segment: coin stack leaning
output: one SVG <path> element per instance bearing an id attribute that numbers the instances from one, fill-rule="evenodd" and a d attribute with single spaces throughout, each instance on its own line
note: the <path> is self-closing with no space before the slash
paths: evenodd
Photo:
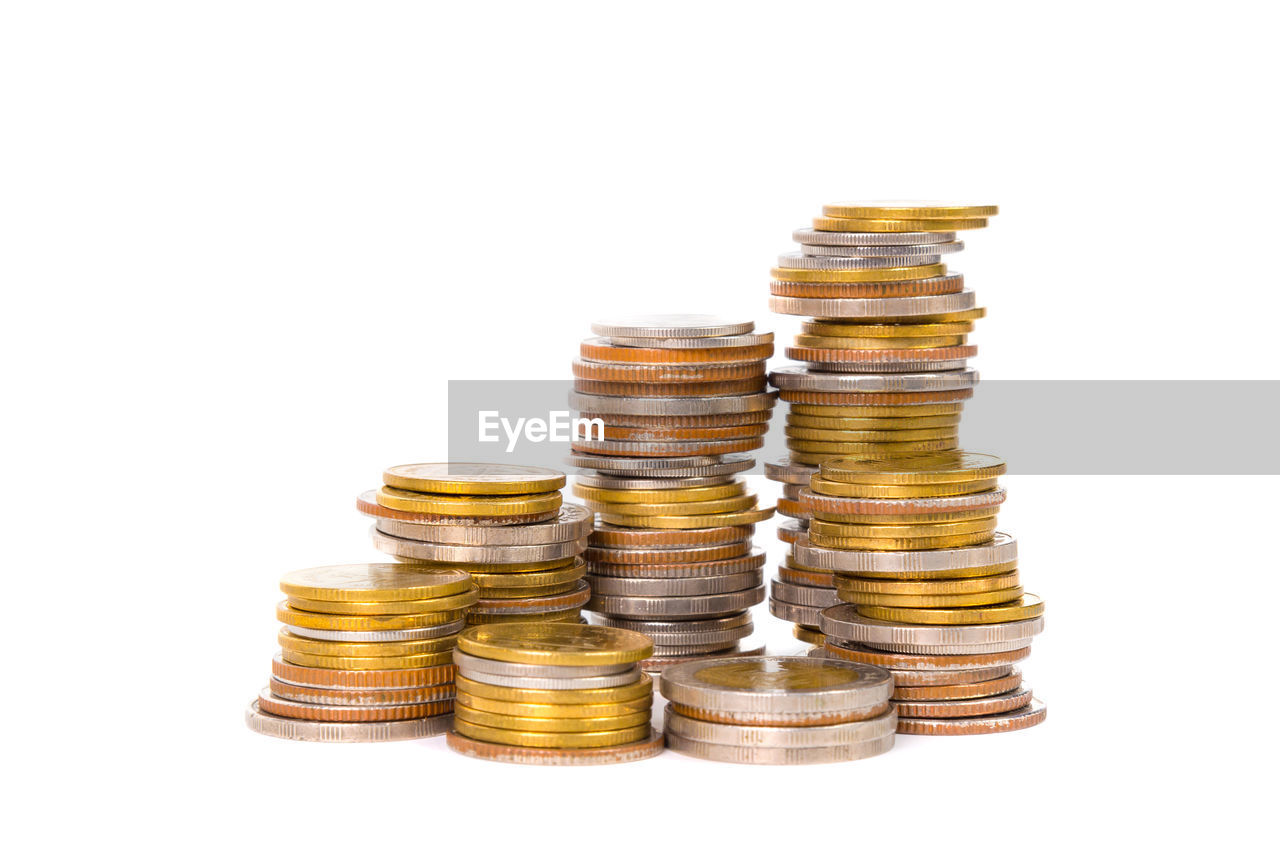
<path id="1" fill-rule="evenodd" d="M 479 599 L 466 615 L 469 624 L 511 621 L 581 621 L 581 609 L 590 597 L 583 554 L 592 525 L 592 514 L 579 504 L 563 503 L 560 491 L 566 480 L 564 473 L 548 468 L 499 464 L 461 463 L 431 463 L 394 466 L 383 473 L 384 487 L 362 494 L 357 500 L 358 509 L 375 520 L 371 533 L 375 547 L 403 562 L 466 570 L 479 587 Z"/>
<path id="2" fill-rule="evenodd" d="M 462 634 L 454 657 L 458 670 L 458 692 L 454 728 L 446 740 L 453 750 L 475 757 L 521 764 L 562 765 L 612 764 L 646 758 L 662 751 L 662 734 L 651 729 L 652 679 L 641 671 L 637 663 L 651 654 L 653 644 L 642 634 L 608 627 L 561 623 L 504 623 L 471 627 Z"/>
<path id="3" fill-rule="evenodd" d="M 898 716 L 890 701 L 893 678 L 882 668 L 833 659 L 770 656 L 683 663 L 663 670 L 659 689 L 668 702 L 665 713 L 666 743 L 672 750 L 705 759 L 752 764 L 810 764 L 860 759 L 887 752 L 894 744 Z"/>
<path id="4" fill-rule="evenodd" d="M 442 734 L 451 726 L 455 687 L 452 651 L 465 624 L 464 611 L 477 600 L 475 587 L 467 573 L 457 570 L 385 564 L 358 564 L 301 570 L 285 575 L 280 584 L 288 598 L 278 606 L 281 652 L 273 659 L 271 682 L 246 711 L 246 722 L 255 732 L 296 740 L 334 742 L 389 741 Z"/>
<path id="5" fill-rule="evenodd" d="M 899 733 L 962 734 L 1022 729 L 1043 721 L 1047 710 L 1023 684 L 1016 664 L 1029 654 L 1031 642 L 1043 629 L 1043 602 L 1023 591 L 1017 566 L 1016 540 L 996 530 L 996 515 L 1006 496 L 997 479 L 1006 469 L 1000 458 L 970 452 L 945 451 L 881 460 L 844 459 L 825 462 L 799 499 L 814 514 L 808 534 L 793 547 L 800 562 L 833 572 L 842 604 L 822 610 L 819 618 L 827 656 L 888 668 L 894 677 Z"/>
<path id="6" fill-rule="evenodd" d="M 597 419 L 587 435 L 575 437 L 570 463 L 590 473 L 577 476 L 573 491 L 598 516 L 586 556 L 592 596 L 588 606 L 603 624 L 644 632 L 656 646 L 645 667 L 654 671 L 672 662 L 710 655 L 744 654 L 739 641 L 753 632 L 749 608 L 763 600 L 762 569 L 766 555 L 752 546 L 753 524 L 771 516 L 774 508 L 761 508 L 743 479 L 733 477 L 754 464 L 747 452 L 761 448 L 775 396 L 766 390 L 765 360 L 773 351 L 771 333 L 754 333 L 754 324 L 700 315 L 660 315 L 592 324 L 598 337 L 584 341 L 574 366 L 575 386 L 570 405 L 585 419 Z"/>

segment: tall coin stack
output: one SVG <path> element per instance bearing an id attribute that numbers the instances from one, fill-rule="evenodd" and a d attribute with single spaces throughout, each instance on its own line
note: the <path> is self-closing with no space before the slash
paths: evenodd
<path id="1" fill-rule="evenodd" d="M 893 680 L 883 668 L 835 660 L 771 656 L 685 663 L 665 669 L 661 677 L 661 692 L 668 701 L 665 713 L 666 745 L 676 751 L 704 759 L 753 764 L 809 764 L 861 759 L 883 753 L 893 747 L 898 715 L 890 702 Z"/>
<path id="2" fill-rule="evenodd" d="M 894 677 L 899 733 L 960 734 L 1002 731 L 1030 727 L 1045 719 L 1046 709 L 1023 684 L 1015 663 L 1028 656 L 1033 638 L 1043 630 L 1043 603 L 1021 587 L 1014 538 L 996 531 L 996 514 L 1006 495 L 997 482 L 1006 465 L 998 457 L 961 451 L 942 451 L 881 460 L 847 459 L 824 462 L 799 500 L 814 514 L 807 537 L 793 546 L 799 562 L 834 572 L 839 597 L 847 603 L 823 610 L 819 618 L 828 656 L 889 669 Z"/>
<path id="3" fill-rule="evenodd" d="M 580 610 L 590 596 L 582 557 L 592 525 L 592 514 L 580 505 L 563 503 L 560 491 L 566 480 L 564 473 L 548 468 L 499 464 L 461 463 L 432 463 L 394 466 L 383 473 L 384 486 L 358 497 L 357 509 L 375 519 L 371 534 L 375 547 L 401 561 L 466 570 L 478 586 L 480 598 L 467 613 L 470 624 L 518 621 L 581 621 Z"/>
<path id="4" fill-rule="evenodd" d="M 942 258 L 964 249 L 955 232 L 984 227 L 997 206 L 930 203 L 864 202 L 826 205 L 812 228 L 799 229 L 792 235 L 802 250 L 780 256 L 772 274 L 770 305 L 778 313 L 810 317 L 786 355 L 805 366 L 781 368 L 770 379 L 790 405 L 785 428 L 789 456 L 768 466 L 769 477 L 784 484 L 778 511 L 796 519 L 779 527 L 779 536 L 789 543 L 807 528 L 808 514 L 797 499 L 820 462 L 841 457 L 880 458 L 907 453 L 956 448 L 962 401 L 971 396 L 978 374 L 966 369 L 966 360 L 977 353 L 966 337 L 985 309 L 976 308 L 974 294 L 964 289 L 964 276 L 947 270 Z M 824 573 L 801 565 L 789 554 L 771 588 L 770 609 L 777 616 L 796 623 L 796 636 L 810 642 L 822 642 L 813 620 L 821 607 L 837 601 Z"/>
<path id="5" fill-rule="evenodd" d="M 464 610 L 476 601 L 475 587 L 467 573 L 458 570 L 408 567 L 397 564 L 357 564 L 300 570 L 286 575 L 280 583 L 288 598 L 278 606 L 281 652 L 273 659 L 271 681 L 246 712 L 246 724 L 256 732 L 296 740 L 332 742 L 388 741 L 442 734 L 451 726 L 454 694 L 452 652 L 464 623 Z"/>
<path id="6" fill-rule="evenodd" d="M 462 634 L 454 657 L 458 670 L 458 692 L 454 728 L 447 740 L 451 748 L 468 756 L 522 764 L 561 765 L 611 764 L 646 758 L 662 751 L 662 733 L 651 730 L 652 681 L 637 665 L 652 652 L 652 643 L 641 634 L 607 627 L 560 623 L 505 623 L 471 627 Z"/>
<path id="7" fill-rule="evenodd" d="M 763 552 L 752 548 L 754 524 L 772 515 L 734 474 L 752 467 L 753 459 L 745 453 L 762 447 L 775 396 L 766 390 L 765 360 L 773 353 L 772 334 L 754 332 L 754 324 L 700 315 L 671 315 L 593 323 L 597 337 L 583 342 L 573 367 L 575 386 L 570 405 L 589 423 L 585 434 L 574 437 L 572 464 L 591 473 L 578 476 L 573 490 L 598 516 L 586 558 L 593 595 L 588 605 L 603 624 L 643 632 L 655 642 L 654 656 L 644 665 L 654 671 L 671 662 L 710 655 L 744 654 L 739 642 L 753 632 L 749 608 L 763 600 Z"/>

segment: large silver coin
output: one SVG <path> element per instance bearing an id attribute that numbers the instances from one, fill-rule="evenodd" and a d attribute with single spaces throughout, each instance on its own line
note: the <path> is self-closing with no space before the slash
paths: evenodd
<path id="1" fill-rule="evenodd" d="M 605 336 L 606 342 L 614 346 L 631 347 L 641 347 L 657 349 L 716 349 L 730 347 L 743 347 L 756 346 L 773 343 L 775 335 L 771 332 L 756 333 L 708 338 L 653 338 L 618 336 Z"/>
<path id="2" fill-rule="evenodd" d="M 505 687 L 538 690 L 578 690 L 616 687 L 631 684 L 640 680 L 641 671 L 638 665 L 629 665 L 629 669 L 622 673 L 601 676 L 579 677 L 553 677 L 509 676 L 459 669 L 459 675 L 476 682 Z M 459 697 L 463 698 L 466 694 L 465 690 L 459 690 Z"/>
<path id="3" fill-rule="evenodd" d="M 783 390 L 814 391 L 844 393 L 902 393 L 964 390 L 974 388 L 978 381 L 978 372 L 973 370 L 961 370 L 937 373 L 899 374 L 864 374 L 856 375 L 824 373 L 797 366 L 788 366 L 771 372 L 769 378 L 771 383 Z"/>
<path id="4" fill-rule="evenodd" d="M 797 252 L 778 255 L 777 267 L 781 269 L 828 270 L 862 270 L 885 269 L 906 266 L 931 265 L 941 262 L 941 255 L 920 256 L 904 262 L 904 259 L 893 257 L 856 257 L 812 256 Z"/>
<path id="5" fill-rule="evenodd" d="M 804 748 L 827 747 L 878 740 L 897 731 L 897 709 L 890 708 L 879 716 L 866 720 L 835 724 L 799 726 L 755 726 L 704 721 L 684 716 L 668 707 L 664 714 L 667 732 L 696 742 L 747 747 L 754 746 L 770 748 Z M 810 663 L 825 664 L 830 662 L 806 658 L 799 659 Z M 688 666 L 682 664 L 677 668 L 667 668 L 662 676 Z"/>
<path id="6" fill-rule="evenodd" d="M 747 609 L 763 601 L 765 593 L 763 586 L 730 593 L 697 596 L 636 596 L 592 595 L 586 609 L 617 616 L 665 618 L 670 617 L 706 617 L 727 615 Z"/>
<path id="7" fill-rule="evenodd" d="M 754 549 L 749 556 L 700 563 L 696 562 L 669 564 L 618 564 L 589 562 L 589 573 L 592 578 L 647 579 L 685 579 L 694 580 L 741 574 L 754 570 L 758 572 L 763 566 L 767 557 L 762 549 Z"/>
<path id="8" fill-rule="evenodd" d="M 547 665 L 500 661 L 474 656 L 455 648 L 453 652 L 454 663 L 463 675 L 478 681 L 475 673 L 509 677 L 556 679 L 616 676 L 633 672 L 635 665 L 631 663 L 604 665 Z"/>
<path id="9" fill-rule="evenodd" d="M 701 636 L 708 632 L 734 630 L 746 627 L 748 631 L 743 637 L 750 633 L 752 619 L 749 611 L 724 617 L 715 618 L 671 621 L 659 620 L 639 620 L 598 615 L 595 620 L 597 624 L 640 632 L 652 636 L 658 634 L 689 638 Z M 702 642 L 698 640 L 684 641 L 674 640 L 670 642 Z"/>
<path id="10" fill-rule="evenodd" d="M 769 300 L 771 310 L 778 313 L 825 319 L 850 319 L 902 317 L 942 314 L 967 310 L 976 306 L 976 294 L 969 289 L 958 293 L 925 296 L 882 298 L 807 298 L 771 296 Z"/>
<path id="11" fill-rule="evenodd" d="M 721 485 L 734 481 L 733 475 L 723 475 L 711 477 L 673 479 L 669 478 L 633 478 L 617 477 L 601 474 L 575 474 L 575 483 L 602 489 L 632 489 L 636 490 L 659 489 L 667 489 Z"/>
<path id="12" fill-rule="evenodd" d="M 792 547 L 792 554 L 796 562 L 803 566 L 840 573 L 878 577 L 926 578 L 964 575 L 964 571 L 1013 563 L 1017 558 L 1017 547 L 1015 537 L 997 531 L 989 543 L 966 547 L 910 551 L 869 551 L 834 549 L 812 546 L 808 541 L 807 534 L 799 535 Z"/>
<path id="13" fill-rule="evenodd" d="M 587 548 L 587 538 L 565 542 L 519 546 L 473 546 L 445 545 L 392 535 L 389 531 L 398 529 L 404 523 L 393 520 L 378 520 L 370 530 L 374 546 L 382 552 L 411 560 L 435 562 L 500 564 L 517 564 L 566 559 L 578 556 Z"/>
<path id="14" fill-rule="evenodd" d="M 751 635 L 755 627 L 749 623 L 735 628 L 697 633 L 661 633 L 646 629 L 641 632 L 654 641 L 655 650 L 654 655 L 683 655 L 692 653 L 679 651 L 697 648 L 726 648 Z"/>
<path id="15" fill-rule="evenodd" d="M 766 392 L 710 398 L 692 397 L 659 398 L 655 397 L 631 397 L 592 395 L 574 391 L 569 393 L 568 400 L 569 406 L 576 412 L 597 415 L 700 415 L 729 414 L 760 411 L 772 408 L 776 399 L 776 392 Z"/>
<path id="16" fill-rule="evenodd" d="M 806 486 L 798 490 L 797 499 L 811 506 L 822 507 L 826 512 L 845 515 L 864 514 L 883 515 L 907 511 L 914 514 L 941 513 L 959 510 L 993 508 L 1003 504 L 1008 494 L 1002 486 L 982 492 L 963 495 L 923 497 L 900 499 L 832 496 L 816 493 Z"/>
<path id="17" fill-rule="evenodd" d="M 703 314 L 654 314 L 592 322 L 591 329 L 596 335 L 611 337 L 617 336 L 645 338 L 703 338 L 746 334 L 754 331 L 754 322 L 749 320 L 733 320 L 719 316 Z"/>
<path id="18" fill-rule="evenodd" d="M 256 700 L 247 708 L 245 716 L 246 725 L 255 732 L 279 738 L 316 742 L 384 742 L 428 737 L 443 734 L 453 727 L 453 714 L 399 721 L 373 722 L 322 722 L 284 718 L 261 711 Z"/>
<path id="19" fill-rule="evenodd" d="M 889 622 L 860 616 L 853 605 L 841 604 L 823 610 L 819 616 L 819 629 L 830 638 L 858 643 L 876 648 L 916 654 L 956 654 L 1005 651 L 1025 648 L 1044 628 L 1044 616 L 1010 622 L 973 625 L 921 625 Z"/>
<path id="20" fill-rule="evenodd" d="M 848 257 L 897 257 L 905 260 L 900 266 L 910 266 L 921 263 L 915 258 L 957 253 L 963 250 L 964 244 L 961 240 L 943 243 L 906 245 L 872 246 L 834 246 L 810 244 L 802 246 L 802 253 L 807 256 Z"/>
<path id="21" fill-rule="evenodd" d="M 623 596 L 692 596 L 733 592 L 760 586 L 763 579 L 761 569 L 743 572 L 697 577 L 654 577 L 642 578 L 593 575 L 588 578 L 594 596 L 616 595 Z"/>
<path id="22" fill-rule="evenodd" d="M 932 373 L 961 370 L 967 366 L 967 357 L 958 359 L 927 361 L 867 361 L 863 360 L 851 361 L 826 361 L 811 359 L 797 359 L 817 371 L 850 374 L 887 373 Z"/>
<path id="23" fill-rule="evenodd" d="M 737 646 L 737 639 L 732 640 L 697 644 L 671 645 L 660 645 L 655 642 L 653 657 L 662 658 L 705 655 L 724 652 Z"/>
<path id="24" fill-rule="evenodd" d="M 832 659 L 815 660 L 799 656 L 769 656 L 761 658 L 721 660 L 713 663 L 694 662 L 666 670 L 658 689 L 669 702 L 700 709 L 758 715 L 847 712 L 876 707 L 889 701 L 894 684 L 889 672 L 879 667 Z"/>
<path id="25" fill-rule="evenodd" d="M 292 625 L 288 625 L 289 632 L 297 636 L 319 640 L 351 642 L 394 642 L 420 640 L 437 638 L 459 633 L 466 627 L 466 621 L 464 619 L 438 626 L 398 630 L 349 631 L 317 629 Z"/>
<path id="26" fill-rule="evenodd" d="M 786 456 L 778 460 L 766 462 L 764 466 L 767 477 L 771 480 L 787 484 L 809 485 L 811 477 L 819 471 L 819 467 L 790 461 Z"/>
<path id="27" fill-rule="evenodd" d="M 734 746 L 695 741 L 667 731 L 666 736 L 666 747 L 671 750 L 697 758 L 742 764 L 777 765 L 799 765 L 829 763 L 862 759 L 885 753 L 893 747 L 894 738 L 892 734 L 876 740 L 826 747 L 789 748 Z"/>
<path id="28" fill-rule="evenodd" d="M 792 237 L 795 242 L 806 245 L 860 246 L 918 245 L 954 242 L 956 237 L 956 232 L 911 232 L 887 233 L 857 232 L 833 232 L 821 231 L 811 228 L 803 228 L 793 231 Z"/>
<path id="29" fill-rule="evenodd" d="M 796 605 L 771 597 L 768 605 L 770 613 L 780 619 L 815 629 L 819 626 L 821 608 L 809 606 Z"/>
<path id="30" fill-rule="evenodd" d="M 754 459 L 748 455 L 738 454 L 726 455 L 717 462 L 691 464 L 686 467 L 658 468 L 648 467 L 647 463 L 654 460 L 660 460 L 664 458 L 613 458 L 576 454 L 565 458 L 568 465 L 601 469 L 628 474 L 634 474 L 648 476 L 660 475 L 674 478 L 699 477 L 738 473 L 750 469 L 754 464 Z M 689 458 L 674 458 L 682 462 Z"/>
<path id="31" fill-rule="evenodd" d="M 269 684 L 269 693 L 278 698 L 303 703 L 316 703 L 318 692 L 324 697 L 324 704 L 338 706 L 364 706 L 379 707 L 405 705 L 404 695 L 412 695 L 417 698 L 410 702 L 417 703 L 439 702 L 454 699 L 456 691 L 452 681 L 445 685 L 425 687 L 411 690 L 399 689 L 330 689 L 320 692 L 280 680 L 273 676 Z"/>
<path id="32" fill-rule="evenodd" d="M 375 523 L 379 530 L 392 536 L 446 545 L 463 546 L 527 546 L 560 543 L 580 540 L 591 533 L 594 515 L 583 505 L 566 502 L 562 504 L 557 518 L 545 522 L 498 526 L 484 526 L 407 522 L 379 517 Z"/>
<path id="33" fill-rule="evenodd" d="M 788 582 L 775 577 L 771 582 L 771 597 L 790 604 L 819 609 L 833 606 L 841 603 L 835 589 L 826 587 L 814 586 L 804 586 Z"/>

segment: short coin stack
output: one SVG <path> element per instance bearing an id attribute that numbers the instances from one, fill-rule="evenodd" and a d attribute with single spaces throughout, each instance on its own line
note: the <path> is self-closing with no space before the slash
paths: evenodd
<path id="1" fill-rule="evenodd" d="M 561 765 L 610 764 L 646 758 L 662 751 L 662 734 L 651 731 L 652 681 L 637 665 L 652 652 L 652 643 L 641 634 L 607 627 L 560 623 L 505 623 L 471 627 L 462 634 L 455 655 L 458 672 L 458 693 L 454 729 L 448 736 L 449 747 L 468 756 L 522 764 Z"/>
<path id="2" fill-rule="evenodd" d="M 586 419 L 597 419 L 594 435 L 575 437 L 571 463 L 592 473 L 577 477 L 573 490 L 598 517 L 587 555 L 592 597 L 588 605 L 606 624 L 644 632 L 655 642 L 654 657 L 645 665 L 653 669 L 692 656 L 740 653 L 739 640 L 752 633 L 748 609 L 763 599 L 762 568 L 766 556 L 750 545 L 754 524 L 772 515 L 734 474 L 753 465 L 746 453 L 762 446 L 775 396 L 766 391 L 764 361 L 773 351 L 771 334 L 754 332 L 754 324 L 698 315 L 671 315 L 594 323 L 591 329 L 601 337 L 584 341 L 574 366 L 575 388 L 570 404 Z"/>
<path id="3" fill-rule="evenodd" d="M 464 611 L 477 600 L 475 588 L 468 574 L 459 570 L 409 567 L 396 564 L 357 564 L 300 570 L 284 576 L 280 585 L 288 598 L 278 606 L 277 614 L 284 627 L 278 636 L 282 650 L 272 662 L 272 680 L 246 712 L 246 723 L 257 732 L 296 740 L 338 742 L 385 741 L 443 734 L 451 725 L 454 694 L 452 652 L 465 621 Z"/>
<path id="4" fill-rule="evenodd" d="M 661 692 L 668 701 L 665 714 L 666 743 L 672 750 L 705 759 L 752 764 L 810 764 L 860 759 L 883 753 L 893 747 L 898 717 L 890 701 L 892 677 L 882 668 L 831 659 L 769 656 L 686 663 L 665 669 L 661 677 Z"/>
<path id="5" fill-rule="evenodd" d="M 888 668 L 895 676 L 899 732 L 925 734 L 979 733 L 1023 728 L 1043 721 L 1046 709 L 1023 684 L 1014 664 L 1027 656 L 1032 639 L 1043 630 L 1043 603 L 1021 588 L 1014 538 L 996 531 L 996 514 L 1006 495 L 996 480 L 1006 467 L 999 457 L 951 450 L 884 460 L 837 459 L 823 464 L 800 500 L 814 516 L 807 537 L 793 547 L 800 562 L 834 572 L 839 597 L 847 603 L 821 611 L 820 620 L 828 656 Z"/>
<path id="6" fill-rule="evenodd" d="M 581 621 L 580 610 L 591 595 L 584 577 L 586 538 L 592 527 L 592 514 L 580 505 L 563 503 L 560 491 L 566 480 L 564 473 L 548 468 L 499 464 L 461 463 L 431 463 L 394 466 L 383 473 L 384 487 L 359 496 L 357 509 L 375 519 L 371 534 L 376 547 L 402 561 L 467 570 L 479 588 L 479 599 L 466 616 L 471 624 L 513 621 Z"/>

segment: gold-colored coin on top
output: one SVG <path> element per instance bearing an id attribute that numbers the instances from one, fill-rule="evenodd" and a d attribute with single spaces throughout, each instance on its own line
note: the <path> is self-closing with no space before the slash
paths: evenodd
<path id="1" fill-rule="evenodd" d="M 393 614 L 339 615 L 308 612 L 295 609 L 286 601 L 278 604 L 276 614 L 279 621 L 287 625 L 294 625 L 304 628 L 332 631 L 381 631 L 419 629 L 441 626 L 461 619 L 464 615 L 463 610 Z"/>
<path id="2" fill-rule="evenodd" d="M 991 455 L 959 450 L 941 451 L 906 455 L 887 460 L 842 459 L 830 461 L 821 465 L 820 475 L 824 480 L 851 483 L 898 485 L 960 483 L 994 478 L 1005 473 L 1007 466 L 1003 460 Z"/>
<path id="3" fill-rule="evenodd" d="M 823 215 L 827 217 L 869 219 L 959 219 L 992 217 L 998 214 L 998 206 L 990 204 L 954 203 L 933 201 L 919 202 L 897 201 L 859 201 L 828 204 L 823 206 Z"/>
<path id="4" fill-rule="evenodd" d="M 430 569 L 393 563 L 369 563 L 327 566 L 298 570 L 286 574 L 280 581 L 280 589 L 289 596 L 320 601 L 346 601 L 367 602 L 417 600 L 457 595 L 471 589 L 469 573 L 456 569 Z"/>
<path id="5" fill-rule="evenodd" d="M 543 493 L 561 489 L 567 483 L 565 474 L 554 469 L 543 467 L 488 463 L 445 462 L 400 465 L 385 469 L 383 476 L 384 484 L 395 488 L 417 492 L 471 495 L 497 495 Z"/>
<path id="6" fill-rule="evenodd" d="M 383 615 L 416 614 L 436 612 L 455 612 L 475 604 L 478 598 L 475 586 L 468 580 L 470 587 L 467 591 L 450 596 L 421 599 L 383 601 L 329 601 L 289 595 L 287 602 L 295 610 L 321 614 L 346 615 Z"/>
<path id="7" fill-rule="evenodd" d="M 977 625 L 1019 621 L 1036 618 L 1043 614 L 1044 606 L 1040 598 L 1032 594 L 1024 594 L 1019 601 L 1006 604 L 965 608 L 910 608 L 855 605 L 858 613 L 869 618 L 902 623 L 937 625 Z"/>
<path id="8" fill-rule="evenodd" d="M 773 268 L 770 273 L 775 279 L 783 281 L 820 283 L 848 283 L 926 279 L 944 275 L 947 269 L 946 264 L 933 264 L 865 270 L 818 270 L 787 268 Z"/>
<path id="9" fill-rule="evenodd" d="M 532 624 L 513 622 L 472 626 L 459 636 L 458 647 L 464 652 L 481 658 L 520 663 L 548 665 L 604 665 L 634 663 L 647 659 L 653 652 L 653 643 L 644 634 L 611 627 L 566 623 L 544 623 Z"/>
<path id="10" fill-rule="evenodd" d="M 533 494 L 481 496 L 449 495 L 418 493 L 383 485 L 377 492 L 376 499 L 379 505 L 393 509 L 416 513 L 452 516 L 517 516 L 558 510 L 562 503 L 561 493 L 557 491 Z"/>
<path id="11" fill-rule="evenodd" d="M 989 220 L 980 217 L 943 219 L 939 218 L 903 219 L 868 218 L 816 217 L 813 221 L 813 227 L 819 231 L 885 233 L 916 232 L 943 232 L 983 228 L 987 226 Z"/>

